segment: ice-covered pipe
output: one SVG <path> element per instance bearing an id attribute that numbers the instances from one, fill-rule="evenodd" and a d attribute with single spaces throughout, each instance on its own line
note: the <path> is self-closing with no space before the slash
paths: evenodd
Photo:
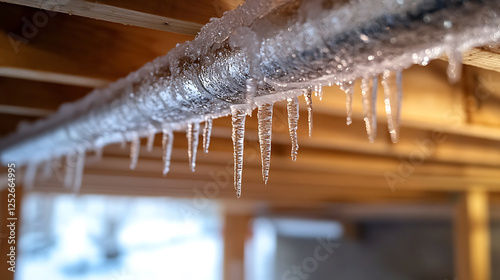
<path id="1" fill-rule="evenodd" d="M 137 71 L 105 88 L 96 90 L 80 101 L 63 105 L 57 113 L 45 120 L 22 126 L 14 133 L 1 141 L 1 161 L 5 163 L 13 161 L 22 164 L 40 162 L 86 149 L 97 149 L 109 143 L 127 141 L 160 131 L 182 130 L 190 123 L 196 123 L 230 114 L 232 106 L 255 106 L 295 97 L 304 93 L 301 89 L 335 83 L 345 86 L 360 78 L 372 78 L 388 70 L 398 71 L 414 64 L 424 64 L 447 53 L 453 63 L 460 52 L 475 46 L 497 41 L 500 37 L 500 0 L 392 0 L 314 1 L 282 0 L 278 1 L 251 1 L 207 24 L 194 41 L 180 45 L 168 54 L 149 63 Z"/>

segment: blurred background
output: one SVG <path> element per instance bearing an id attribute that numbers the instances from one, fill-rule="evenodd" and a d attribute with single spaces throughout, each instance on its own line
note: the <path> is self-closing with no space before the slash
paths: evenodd
<path id="1" fill-rule="evenodd" d="M 24 168 L 20 168 L 16 202 L 18 213 L 16 274 L 4 269 L 8 230 L 2 226 L 0 242 L 2 267 L 0 279 L 32 280 L 89 279 L 130 280 L 134 279 L 281 280 L 315 279 L 480 280 L 500 279 L 500 236 L 500 50 L 492 45 L 465 52 L 462 80 L 453 86 L 448 83 L 445 60 L 436 60 L 425 66 L 415 66 L 403 72 L 403 97 L 400 141 L 392 145 L 388 132 L 382 97 L 378 99 L 379 131 L 375 143 L 368 142 L 363 121 L 359 83 L 355 89 L 352 125 L 346 126 L 345 95 L 337 86 L 325 87 L 323 99 L 314 96 L 314 125 L 312 137 L 308 136 L 306 107 L 302 97 L 299 125 L 299 154 L 296 162 L 291 161 L 285 103 L 279 102 L 274 107 L 271 171 L 268 185 L 262 182 L 256 116 L 247 118 L 242 198 L 237 199 L 233 187 L 231 125 L 229 117 L 215 120 L 209 154 L 198 151 L 196 173 L 189 169 L 185 132 L 175 133 L 171 170 L 166 177 L 162 176 L 161 135 L 156 135 L 152 151 L 148 151 L 143 138 L 137 168 L 130 170 L 129 143 L 106 146 L 102 152 L 87 152 L 82 185 L 78 193 L 64 185 L 65 177 L 75 172 L 76 159 L 71 157 L 59 159 L 38 167 L 32 189 L 23 187 Z M 209 19 L 235 7 L 239 1 L 140 1 L 93 1 L 73 0 L 64 2 L 0 0 L 0 136 L 6 136 L 23 123 L 47 117 L 62 104 L 80 99 L 95 87 L 102 87 L 138 68 L 182 42 L 189 40 Z M 6 219 L 7 169 L 2 168 L 1 216 L 3 226 Z M 160 19 L 174 24 L 157 24 Z"/>

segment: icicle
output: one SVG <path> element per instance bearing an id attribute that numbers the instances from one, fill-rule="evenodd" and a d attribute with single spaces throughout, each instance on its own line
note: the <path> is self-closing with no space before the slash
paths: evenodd
<path id="1" fill-rule="evenodd" d="M 101 147 L 96 147 L 95 150 L 95 158 L 99 160 L 101 160 L 103 155 L 103 148 Z"/>
<path id="2" fill-rule="evenodd" d="M 298 98 L 294 97 L 296 98 L 288 98 L 287 101 L 288 125 L 289 123 L 289 132 L 291 139 L 292 145 L 291 149 L 291 153 L 292 161 L 296 161 L 297 157 L 298 147 L 297 135 L 297 131 L 299 116 L 299 103 Z"/>
<path id="3" fill-rule="evenodd" d="M 305 100 L 307 105 L 308 117 L 308 121 L 309 137 L 313 136 L 312 135 L 313 123 L 313 108 L 311 94 L 311 90 L 307 90 L 307 91 L 304 95 Z"/>
<path id="4" fill-rule="evenodd" d="M 42 177 L 43 179 L 47 179 L 51 177 L 52 171 L 52 164 L 51 160 L 49 160 L 45 162 L 42 173 Z"/>
<path id="5" fill-rule="evenodd" d="M 398 142 L 399 136 L 400 115 L 402 96 L 402 72 L 400 71 L 395 72 L 386 70 L 383 74 L 382 84 L 384 88 L 384 92 L 385 96 L 384 100 L 388 123 L 388 127 L 391 137 L 391 141 L 394 143 Z"/>
<path id="6" fill-rule="evenodd" d="M 248 105 L 247 110 L 247 114 L 251 116 L 254 102 L 254 98 L 256 94 L 257 88 L 257 83 L 256 79 L 252 78 L 250 78 L 246 80 L 246 101 Z"/>
<path id="7" fill-rule="evenodd" d="M 139 155 L 140 147 L 140 139 L 138 135 L 136 133 L 132 139 L 131 143 L 130 152 L 131 163 L 130 164 L 130 169 L 135 169 L 135 168 L 137 164 Z"/>
<path id="8" fill-rule="evenodd" d="M 150 152 L 152 151 L 154 143 L 155 136 L 155 132 L 151 131 L 148 136 L 147 141 L 147 151 Z"/>
<path id="9" fill-rule="evenodd" d="M 245 119 L 246 117 L 245 110 L 233 107 L 231 108 L 232 114 L 232 139 L 233 143 L 234 159 L 234 185 L 238 199 L 241 195 L 241 187 L 243 164 L 244 138 L 245 130 Z"/>
<path id="10" fill-rule="evenodd" d="M 127 142 L 127 137 L 123 134 L 122 140 L 120 144 L 121 148 L 124 149 L 126 148 Z"/>
<path id="11" fill-rule="evenodd" d="M 352 105 L 354 89 L 354 83 L 353 81 L 349 81 L 349 82 L 342 83 L 340 87 L 346 94 L 346 110 L 347 114 L 346 123 L 348 125 L 352 124 Z"/>
<path id="12" fill-rule="evenodd" d="M 211 117 L 206 117 L 205 122 L 205 124 L 203 132 L 203 149 L 205 154 L 207 154 L 209 151 L 210 140 L 211 136 L 212 126 L 213 122 Z"/>
<path id="13" fill-rule="evenodd" d="M 448 62 L 449 60 L 447 71 L 448 79 L 451 84 L 455 84 L 456 83 L 460 80 L 461 76 L 462 68 L 462 58 L 463 60 L 462 53 L 457 49 L 452 47 L 448 47 L 446 52 L 448 57 Z"/>
<path id="14" fill-rule="evenodd" d="M 260 148 L 261 156 L 262 170 L 262 174 L 264 182 L 266 185 L 268 180 L 270 167 L 271 145 L 272 129 L 273 104 L 263 104 L 258 107 L 258 128 Z"/>
<path id="15" fill-rule="evenodd" d="M 34 188 L 34 184 L 37 170 L 37 165 L 33 163 L 31 163 L 27 165 L 24 177 L 24 185 L 26 189 L 31 190 Z"/>
<path id="16" fill-rule="evenodd" d="M 75 165 L 72 159 L 73 154 L 67 154 L 65 158 L 65 166 L 63 184 L 66 188 L 70 188 L 72 185 L 73 180 L 74 182 L 74 165 Z"/>
<path id="17" fill-rule="evenodd" d="M 323 89 L 321 84 L 314 86 L 315 96 L 319 98 L 320 100 L 321 101 L 323 97 Z"/>
<path id="18" fill-rule="evenodd" d="M 166 175 L 169 171 L 172 151 L 173 141 L 173 134 L 172 132 L 165 129 L 163 131 L 162 145 L 163 149 L 163 161 L 164 165 L 163 170 L 163 175 Z"/>
<path id="19" fill-rule="evenodd" d="M 73 185 L 73 191 L 75 194 L 78 193 L 81 187 L 82 183 L 83 174 L 85 157 L 85 152 L 84 150 L 80 150 L 77 152 L 77 156 L 75 168 L 75 173 Z"/>
<path id="20" fill-rule="evenodd" d="M 366 78 L 362 79 L 361 90 L 362 88 L 362 99 L 364 118 L 365 123 L 369 141 L 372 143 L 375 141 L 377 127 L 376 106 L 377 89 L 378 77 L 372 78 Z"/>
<path id="21" fill-rule="evenodd" d="M 197 150 L 199 139 L 199 134 L 200 124 L 196 122 L 188 124 L 187 134 L 186 134 L 188 142 L 188 154 L 190 167 L 193 173 L 195 171 L 196 161 Z"/>

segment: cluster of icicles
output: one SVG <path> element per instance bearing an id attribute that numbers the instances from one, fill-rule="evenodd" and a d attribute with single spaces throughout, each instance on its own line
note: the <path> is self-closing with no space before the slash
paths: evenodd
<path id="1" fill-rule="evenodd" d="M 402 96 L 402 71 L 385 71 L 382 75 L 382 83 L 384 90 L 384 103 L 392 142 L 397 143 L 399 134 L 400 111 Z M 234 185 L 237 197 L 241 196 L 245 126 L 246 117 L 251 111 L 248 105 L 239 105 L 231 107 L 233 149 L 234 155 Z M 267 184 L 270 169 L 273 105 L 266 103 L 258 106 L 257 116 L 258 120 L 258 131 L 261 157 L 263 181 Z M 378 77 L 362 79 L 361 83 L 364 120 L 369 141 L 374 143 L 377 127 L 377 121 L 376 106 Z M 299 102 L 298 97 L 290 97 L 286 99 L 287 105 L 288 127 L 291 140 L 291 155 L 292 161 L 296 161 L 298 152 L 297 132 L 299 116 Z M 197 150 L 199 142 L 200 124 L 196 122 L 188 124 L 186 133 L 188 144 L 189 167 L 195 172 Z M 322 86 L 319 85 L 302 91 L 307 105 L 309 134 L 311 138 L 313 126 L 313 109 L 312 98 L 313 94 L 321 100 L 323 95 Z M 169 172 L 173 141 L 173 132 L 164 129 L 162 142 L 163 150 L 163 174 L 165 175 Z M 354 81 L 338 84 L 342 90 L 346 93 L 347 125 L 352 124 L 352 105 L 354 89 Z M 203 132 L 203 152 L 208 154 L 212 125 L 212 119 L 208 117 L 205 121 Z M 135 168 L 138 158 L 140 142 L 138 138 L 131 141 L 131 169 Z M 147 148 L 151 151 L 154 141 L 154 133 L 148 137 Z"/>
<path id="2" fill-rule="evenodd" d="M 393 143 L 398 142 L 399 134 L 400 115 L 402 96 L 402 72 L 385 70 L 381 76 L 384 95 L 384 102 L 390 136 Z M 234 185 L 237 197 L 241 197 L 245 126 L 246 116 L 252 112 L 250 104 L 236 105 L 231 108 L 232 128 L 232 136 L 234 155 Z M 261 158 L 263 182 L 267 184 L 270 168 L 273 108 L 273 104 L 265 103 L 257 106 L 258 130 Z M 369 141 L 374 142 L 377 129 L 377 115 L 376 108 L 378 77 L 368 77 L 361 80 L 363 116 Z M 85 151 L 83 150 L 66 156 L 66 168 L 62 184 L 76 192 L 80 190 L 84 166 Z M 291 141 L 291 160 L 296 162 L 298 151 L 297 131 L 299 116 L 299 100 L 296 96 L 286 98 L 287 106 L 288 128 Z M 187 125 L 186 134 L 188 145 L 189 166 L 193 172 L 195 171 L 197 151 L 199 142 L 200 123 L 195 122 Z M 312 98 L 313 94 L 321 100 L 323 95 L 322 84 L 302 90 L 307 107 L 309 138 L 312 134 L 313 124 L 313 107 Z M 174 136 L 171 130 L 165 129 L 162 136 L 163 158 L 163 175 L 169 173 Z M 352 124 L 352 107 L 354 88 L 354 80 L 343 83 L 337 84 L 346 94 L 347 125 Z M 137 165 L 140 148 L 140 138 L 137 134 L 131 141 L 130 152 L 130 168 L 134 169 Z M 206 117 L 204 123 L 202 144 L 204 153 L 208 153 L 212 128 L 212 118 Z M 448 75 L 451 81 L 456 81 L 460 76 L 461 62 L 454 60 L 449 63 Z M 27 168 L 25 176 L 25 185 L 29 187 L 33 185 L 37 165 L 30 164 Z M 156 132 L 152 132 L 148 135 L 146 147 L 148 151 L 152 151 Z M 46 164 L 42 173 L 45 178 L 49 176 L 51 171 L 50 164 Z M 102 157 L 102 149 L 98 149 L 96 153 L 97 157 Z M 69 162 L 73 162 L 74 168 L 68 168 Z M 122 142 L 123 148 L 126 142 Z"/>

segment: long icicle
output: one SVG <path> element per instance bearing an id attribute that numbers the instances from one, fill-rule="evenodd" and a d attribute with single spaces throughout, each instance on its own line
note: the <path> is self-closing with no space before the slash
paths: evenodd
<path id="1" fill-rule="evenodd" d="M 395 72 L 387 70 L 383 72 L 383 78 L 382 83 L 384 90 L 384 101 L 388 124 L 388 129 L 393 143 L 397 143 L 399 139 L 400 114 L 401 110 L 402 94 L 402 72 L 400 71 Z"/>
<path id="2" fill-rule="evenodd" d="M 258 128 L 260 149 L 261 155 L 262 172 L 263 180 L 266 185 L 269 177 L 271 150 L 272 126 L 273 108 L 273 104 L 271 103 L 269 104 L 264 104 L 259 106 L 257 115 L 258 119 Z"/>
<path id="3" fill-rule="evenodd" d="M 209 149 L 211 134 L 212 129 L 213 121 L 211 117 L 206 117 L 205 119 L 205 123 L 203 133 L 203 149 L 205 154 L 209 153 Z"/>
<path id="4" fill-rule="evenodd" d="M 313 123 L 313 109 L 312 98 L 311 96 L 312 92 L 309 88 L 304 95 L 304 97 L 307 105 L 308 117 L 308 125 L 309 137 L 313 136 L 312 135 Z"/>
<path id="5" fill-rule="evenodd" d="M 73 185 L 73 193 L 78 194 L 81 188 L 85 163 L 85 149 L 81 149 L 77 151 L 77 156 L 75 168 L 75 173 Z"/>
<path id="6" fill-rule="evenodd" d="M 354 82 L 352 81 L 347 81 L 349 82 L 342 83 L 340 86 L 341 90 L 343 90 L 346 94 L 346 116 L 347 114 L 346 120 L 346 124 L 348 125 L 352 124 L 352 107 L 354 88 Z"/>
<path id="7" fill-rule="evenodd" d="M 241 186 L 242 178 L 243 162 L 244 140 L 245 128 L 246 110 L 244 109 L 232 107 L 231 109 L 232 113 L 232 132 L 234 167 L 234 186 L 236 190 L 236 194 L 238 198 L 241 196 Z"/>
<path id="8" fill-rule="evenodd" d="M 291 149 L 291 153 L 292 161 L 296 161 L 297 157 L 298 149 L 297 131 L 299 116 L 299 103 L 298 98 L 294 97 L 295 98 L 288 98 L 287 101 L 287 111 L 288 117 L 289 133 L 291 140 L 292 145 Z"/>
<path id="9" fill-rule="evenodd" d="M 173 144 L 173 133 L 169 130 L 164 129 L 163 132 L 162 142 L 163 152 L 163 174 L 164 176 L 169 172 L 170 168 L 171 157 Z"/>
<path id="10" fill-rule="evenodd" d="M 137 134 L 132 137 L 132 138 L 130 150 L 130 159 L 131 157 L 130 169 L 135 169 L 135 168 L 137 164 L 139 155 L 140 147 L 140 139 L 138 135 Z"/>
<path id="11" fill-rule="evenodd" d="M 366 78 L 362 79 L 361 90 L 362 88 L 362 101 L 364 117 L 365 124 L 369 142 L 373 143 L 375 140 L 377 129 L 376 103 L 378 77 L 372 78 Z"/>
<path id="12" fill-rule="evenodd" d="M 197 122 L 193 123 L 188 124 L 187 134 L 188 146 L 188 154 L 190 167 L 192 172 L 196 171 L 195 170 L 196 164 L 197 149 L 199 140 L 199 136 L 200 124 Z"/>

